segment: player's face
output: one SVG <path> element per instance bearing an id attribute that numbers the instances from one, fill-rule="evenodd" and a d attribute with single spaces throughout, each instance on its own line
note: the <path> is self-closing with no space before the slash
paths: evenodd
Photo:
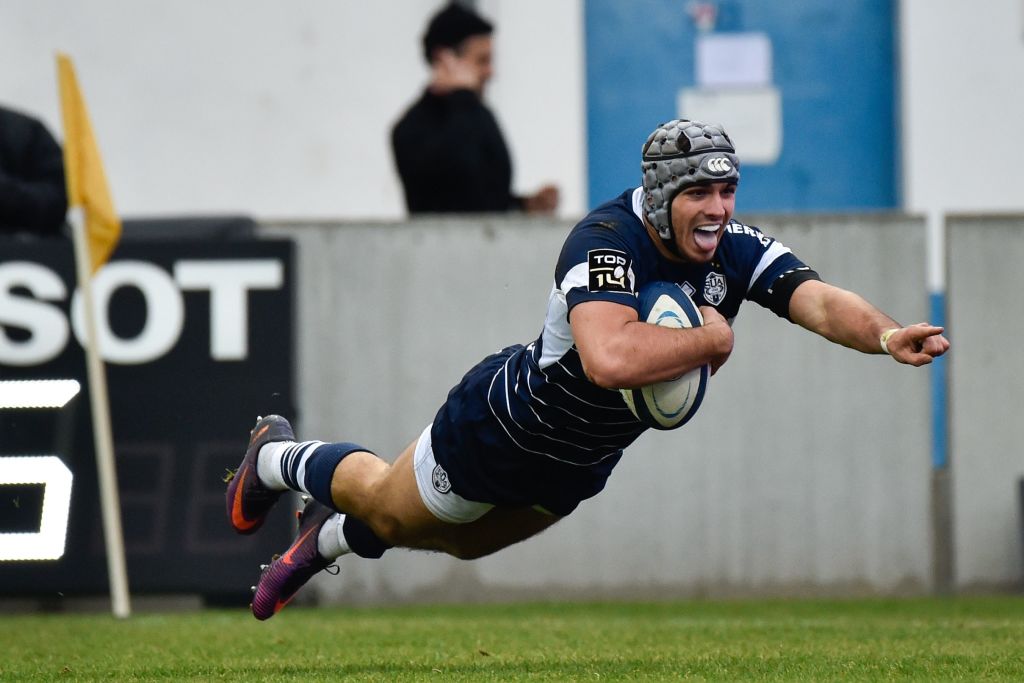
<path id="1" fill-rule="evenodd" d="M 672 222 L 674 240 L 679 253 L 689 262 L 705 263 L 712 259 L 720 241 L 726 225 L 733 215 L 735 203 L 736 184 L 723 182 L 704 185 L 690 186 L 675 196 L 671 206 Z"/>
<path id="2" fill-rule="evenodd" d="M 473 72 L 477 81 L 477 87 L 473 89 L 481 96 L 487 81 L 493 76 L 492 59 L 492 38 L 488 35 L 477 35 L 466 38 L 458 47 L 457 54 L 465 66 Z"/>

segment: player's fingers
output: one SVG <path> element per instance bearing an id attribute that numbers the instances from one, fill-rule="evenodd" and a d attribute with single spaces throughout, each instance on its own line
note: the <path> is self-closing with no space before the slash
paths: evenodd
<path id="1" fill-rule="evenodd" d="M 937 335 L 942 334 L 945 328 L 924 323 L 918 323 L 918 324 L 906 327 L 906 330 L 911 339 L 920 340 Z"/>
<path id="2" fill-rule="evenodd" d="M 949 342 L 940 336 L 930 336 L 918 342 L 917 342 L 897 355 L 897 360 L 915 366 L 925 365 L 933 362 L 933 359 L 944 354 L 949 349 Z"/>
<path id="3" fill-rule="evenodd" d="M 726 322 L 724 317 L 714 307 L 708 306 L 699 306 L 700 311 L 705 325 L 715 322 Z"/>
<path id="4" fill-rule="evenodd" d="M 933 356 L 926 353 L 921 352 L 919 353 L 913 353 L 909 354 L 904 362 L 913 366 L 918 367 L 929 364 L 933 362 Z"/>
<path id="5" fill-rule="evenodd" d="M 933 336 L 925 339 L 922 345 L 922 351 L 934 357 L 944 354 L 949 349 L 949 342 L 940 336 Z"/>

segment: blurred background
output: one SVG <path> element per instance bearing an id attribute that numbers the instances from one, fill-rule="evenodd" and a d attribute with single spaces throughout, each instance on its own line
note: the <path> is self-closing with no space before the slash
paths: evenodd
<path id="1" fill-rule="evenodd" d="M 738 145 L 759 157 L 745 162 L 743 207 L 748 210 L 922 209 L 1018 210 L 1021 202 L 1013 173 L 997 172 L 1024 144 L 1017 87 L 1021 63 L 1022 9 L 1015 0 L 972 3 L 880 0 L 837 5 L 811 0 L 769 4 L 750 1 L 566 0 L 560 2 L 480 0 L 474 6 L 495 23 L 495 75 L 487 96 L 506 133 L 513 154 L 515 186 L 526 189 L 552 179 L 564 190 L 560 214 L 572 218 L 637 180 L 635 153 L 655 124 L 678 115 L 682 101 L 714 113 L 717 105 L 745 112 L 731 127 Z M 419 37 L 441 2 L 401 0 L 380 7 L 316 0 L 291 8 L 275 2 L 161 3 L 103 0 L 73 4 L 44 0 L 32 3 L 5 3 L 0 10 L 1 103 L 37 114 L 53 131 L 60 131 L 53 52 L 63 50 L 75 58 L 120 210 L 127 216 L 193 213 L 244 213 L 262 219 L 401 218 L 402 203 L 388 143 L 389 129 L 427 81 Z"/>
<path id="2" fill-rule="evenodd" d="M 1024 155 L 1024 4 L 1019 0 L 866 0 L 861 2 L 722 0 L 482 0 L 466 3 L 494 22 L 494 75 L 485 97 L 509 144 L 515 192 L 555 183 L 561 198 L 554 214 L 408 217 L 391 153 L 389 131 L 430 77 L 419 39 L 441 1 L 347 2 L 60 2 L 0 2 L 0 105 L 32 114 L 62 139 L 54 54 L 61 50 L 74 58 L 126 236 L 106 270 L 111 351 L 106 353 L 123 491 L 130 579 L 139 592 L 201 594 L 213 600 L 238 601 L 256 575 L 256 566 L 289 535 L 285 519 L 260 542 L 223 537 L 218 466 L 236 462 L 251 415 L 271 409 L 294 415 L 302 437 L 362 442 L 394 455 L 429 421 L 447 391 L 470 364 L 500 345 L 531 340 L 540 331 L 555 258 L 565 233 L 587 210 L 639 183 L 639 148 L 656 124 L 682 115 L 723 122 L 744 162 L 736 217 L 779 238 L 831 282 L 856 290 L 903 322 L 945 321 L 954 350 L 937 368 L 916 371 L 834 348 L 748 305 L 736 323 L 737 347 L 726 371 L 715 377 L 699 418 L 678 433 L 645 435 L 627 454 L 605 493 L 538 538 L 478 562 L 394 552 L 379 562 L 345 560 L 341 577 L 319 580 L 305 598 L 349 603 L 559 597 L 934 593 L 1019 590 L 1024 582 L 1024 459 L 1014 425 L 1024 398 L 1024 366 L 1003 341 L 1020 338 L 1024 202 L 1017 159 Z M 85 399 L 53 414 L 3 411 L 0 454 L 57 453 L 75 474 L 67 552 L 59 559 L 0 562 L 6 597 L 45 598 L 105 591 Z M 71 312 L 73 281 L 67 244 L 0 241 L 0 380 L 83 375 Z M 213 295 L 220 277 L 243 277 L 242 344 L 214 351 L 224 304 Z M 36 285 L 25 262 L 42 264 L 63 286 Z M 63 321 L 43 324 L 19 306 L 28 298 Z M 197 261 L 227 268 L 227 275 L 183 276 Z M 10 531 L 35 531 L 32 513 L 7 520 Z M 281 372 L 256 380 L 270 358 Z"/>

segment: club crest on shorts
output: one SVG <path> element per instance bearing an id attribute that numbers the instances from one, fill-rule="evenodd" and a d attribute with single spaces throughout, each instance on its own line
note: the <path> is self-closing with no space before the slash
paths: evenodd
<path id="1" fill-rule="evenodd" d="M 433 468 L 432 475 L 432 482 L 435 489 L 442 494 L 448 493 L 451 489 L 451 485 L 446 471 L 438 464 Z"/>
<path id="2" fill-rule="evenodd" d="M 703 295 L 705 300 L 712 306 L 718 306 L 725 298 L 727 291 L 727 286 L 725 276 L 719 273 L 709 272 L 705 279 Z"/>

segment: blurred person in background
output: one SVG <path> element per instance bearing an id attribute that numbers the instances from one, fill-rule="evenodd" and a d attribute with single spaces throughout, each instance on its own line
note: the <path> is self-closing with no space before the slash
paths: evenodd
<path id="1" fill-rule="evenodd" d="M 431 80 L 421 97 L 408 109 L 393 128 L 391 141 L 396 165 L 402 182 L 409 213 L 495 212 L 522 211 L 533 213 L 551 213 L 558 207 L 559 193 L 557 187 L 548 184 L 532 195 L 516 196 L 511 191 L 512 165 L 508 149 L 495 117 L 482 100 L 485 87 L 492 74 L 492 24 L 471 10 L 454 3 L 446 6 L 431 19 L 423 39 L 424 55 L 431 69 Z"/>
<path id="2" fill-rule="evenodd" d="M 62 151 L 60 146 L 42 122 L 34 117 L 0 106 L 0 234 L 25 233 L 43 236 L 59 235 L 66 219 L 67 201 Z"/>

